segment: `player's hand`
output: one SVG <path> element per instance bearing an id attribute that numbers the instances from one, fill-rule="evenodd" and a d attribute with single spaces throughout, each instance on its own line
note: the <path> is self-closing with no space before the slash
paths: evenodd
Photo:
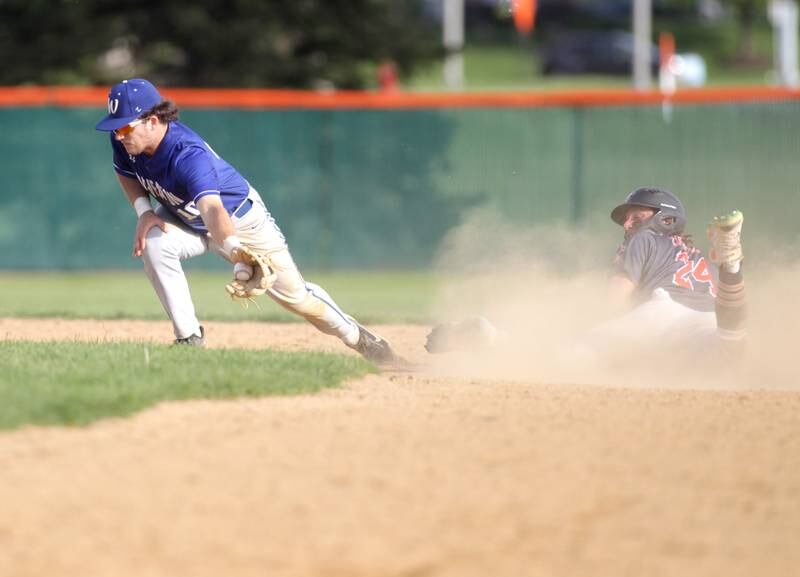
<path id="1" fill-rule="evenodd" d="M 146 237 L 149 230 L 155 226 L 159 227 L 163 232 L 167 233 L 167 223 L 153 211 L 147 211 L 138 220 L 136 227 L 132 253 L 134 257 L 140 257 L 146 247 Z"/>

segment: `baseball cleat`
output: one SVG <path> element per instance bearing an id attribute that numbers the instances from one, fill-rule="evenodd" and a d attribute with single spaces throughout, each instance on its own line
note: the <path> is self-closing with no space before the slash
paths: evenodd
<path id="1" fill-rule="evenodd" d="M 708 237 L 711 243 L 710 257 L 713 262 L 718 264 L 730 272 L 738 272 L 740 263 L 743 258 L 741 243 L 741 232 L 743 221 L 743 213 L 735 210 L 728 214 L 714 218 L 708 226 L 707 231 Z"/>
<path id="2" fill-rule="evenodd" d="M 200 335 L 193 334 L 188 337 L 175 339 L 174 345 L 183 345 L 199 347 L 205 347 L 204 335 L 204 330 L 202 326 L 200 326 Z"/>
<path id="3" fill-rule="evenodd" d="M 386 365 L 396 362 L 398 358 L 387 341 L 381 337 L 372 333 L 356 322 L 359 329 L 359 340 L 353 348 L 358 352 L 366 359 L 379 365 Z"/>

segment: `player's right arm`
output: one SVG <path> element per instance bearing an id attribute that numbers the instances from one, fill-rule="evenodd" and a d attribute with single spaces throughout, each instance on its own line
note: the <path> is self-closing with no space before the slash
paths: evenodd
<path id="1" fill-rule="evenodd" d="M 612 274 L 610 281 L 610 294 L 612 302 L 616 305 L 620 305 L 629 302 L 636 287 L 635 283 L 626 275 L 622 274 Z"/>
<path id="2" fill-rule="evenodd" d="M 167 232 L 166 222 L 151 209 L 141 213 L 138 219 L 134 238 L 132 254 L 136 257 L 140 257 L 146 246 L 146 236 L 151 227 L 158 226 L 162 231 Z M 138 199 L 143 199 L 138 203 L 145 201 L 149 204 L 149 195 L 137 180 L 117 173 L 117 177 L 124 192 L 131 205 L 136 209 Z"/>
<path id="3" fill-rule="evenodd" d="M 621 246 L 616 259 L 613 272 L 610 281 L 610 298 L 615 305 L 620 305 L 624 303 L 630 303 L 635 292 L 641 281 L 652 253 L 653 241 L 653 236 L 646 231 L 641 231 L 629 239 Z"/>

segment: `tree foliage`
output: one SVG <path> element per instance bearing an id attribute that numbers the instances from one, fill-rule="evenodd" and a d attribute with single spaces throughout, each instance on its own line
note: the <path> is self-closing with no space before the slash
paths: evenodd
<path id="1" fill-rule="evenodd" d="M 438 33 L 422 17 L 420 4 L 412 0 L 290 0 L 33 0 L 0 0 L 0 54 L 6 55 L 0 74 L 1 84 L 42 83 L 106 83 L 128 76 L 146 76 L 163 85 L 296 87 L 301 88 L 330 85 L 340 88 L 358 88 L 370 84 L 376 63 L 393 60 L 402 75 L 410 73 L 415 66 L 437 55 Z"/>

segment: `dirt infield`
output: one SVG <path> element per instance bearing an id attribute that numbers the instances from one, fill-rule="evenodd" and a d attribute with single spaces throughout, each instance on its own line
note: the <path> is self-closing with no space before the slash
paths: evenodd
<path id="1" fill-rule="evenodd" d="M 465 375 L 453 358 L 438 360 L 420 372 L 387 372 L 314 396 L 221 402 L 169 403 L 125 420 L 107 420 L 84 429 L 30 428 L 0 434 L 0 575 L 15 576 L 398 576 L 509 577 L 532 576 L 781 576 L 795 574 L 800 560 L 800 391 L 755 389 L 712 390 L 543 384 L 520 376 L 496 379 Z M 140 339 L 169 342 L 168 323 L 0 319 L 0 339 Z M 242 346 L 347 351 L 338 342 L 303 324 L 280 325 L 207 323 L 209 346 Z M 426 328 L 417 326 L 378 326 L 410 360 L 429 363 L 422 347 Z"/>

